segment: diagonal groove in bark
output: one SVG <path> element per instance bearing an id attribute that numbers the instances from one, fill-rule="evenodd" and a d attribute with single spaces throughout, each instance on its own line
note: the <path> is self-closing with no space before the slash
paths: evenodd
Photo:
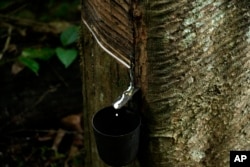
<path id="1" fill-rule="evenodd" d="M 105 1 L 97 0 L 87 0 L 83 2 L 87 8 L 85 13 L 89 21 L 94 23 L 94 28 L 99 36 L 112 46 L 122 55 L 127 56 L 136 50 L 136 71 L 137 79 L 142 91 L 142 106 L 149 129 L 149 137 L 148 150 L 142 153 L 149 156 L 142 161 L 150 161 L 144 167 L 189 166 L 199 167 L 228 166 L 228 154 L 230 149 L 249 149 L 250 127 L 249 123 L 250 115 L 250 107 L 249 103 L 250 95 L 250 14 L 250 3 L 246 0 L 241 1 L 237 0 L 182 0 L 178 1 L 170 0 L 154 0 L 140 1 L 118 0 Z M 99 58 L 94 55 L 84 64 L 91 68 L 86 70 L 95 70 L 92 80 L 97 83 L 103 75 L 94 66 L 106 66 L 109 59 Z M 98 98 L 92 97 L 98 95 L 98 91 L 113 93 L 96 83 L 92 83 L 96 90 L 86 90 L 94 104 L 98 103 Z M 136 16 L 133 21 L 125 19 L 132 13 Z M 114 68 L 111 64 L 110 69 L 118 73 L 118 67 Z M 135 10 L 130 11 L 130 2 Z M 88 12 L 95 15 L 88 17 Z M 117 13 L 112 17 L 109 13 Z M 93 145 L 93 141 L 89 141 L 89 145 Z M 100 162 L 93 162 L 94 165 Z"/>
<path id="2" fill-rule="evenodd" d="M 148 2 L 147 7 L 146 19 L 148 34 L 148 59 L 149 63 L 148 72 L 148 92 L 147 101 L 150 105 L 149 115 L 151 136 L 164 136 L 167 138 L 156 141 L 152 141 L 152 145 L 166 148 L 164 149 L 154 149 L 152 154 L 163 155 L 164 150 L 172 152 L 171 157 L 168 153 L 163 157 L 155 157 L 154 162 L 154 166 L 163 166 L 162 161 L 171 166 L 190 164 L 190 166 L 203 166 L 202 162 L 204 159 L 204 166 L 225 166 L 227 162 L 219 161 L 223 158 L 227 160 L 228 149 L 223 142 L 230 144 L 230 138 L 238 138 L 229 135 L 236 129 L 239 129 L 236 124 L 227 127 L 228 122 L 234 118 L 234 114 L 241 118 L 245 127 L 247 124 L 245 114 L 239 115 L 242 111 L 249 111 L 250 88 L 249 83 L 249 78 L 250 72 L 249 68 L 250 60 L 249 54 L 250 52 L 246 34 L 249 30 L 250 24 L 249 6 L 249 2 L 227 1 L 223 0 L 219 1 L 200 1 L 198 0 L 190 4 L 186 1 L 179 2 L 169 1 L 158 1 Z M 173 138 L 175 141 L 175 148 L 167 144 L 168 138 Z M 243 142 L 237 146 L 243 148 L 247 146 Z M 207 157 L 206 154 L 209 150 L 214 152 Z M 171 11 L 171 6 L 175 9 Z M 160 158 L 161 163 L 157 163 Z"/>
<path id="3" fill-rule="evenodd" d="M 115 53 L 118 53 L 118 57 L 124 60 L 129 59 L 129 57 L 133 52 L 133 27 L 129 10 L 130 10 L 130 4 L 125 1 L 118 1 L 114 1 L 106 2 L 98 0 L 94 0 L 92 1 L 87 1 L 83 3 L 84 7 L 83 14 L 84 19 L 92 26 L 94 27 L 93 29 L 98 37 L 98 38 L 103 40 L 106 47 Z"/>

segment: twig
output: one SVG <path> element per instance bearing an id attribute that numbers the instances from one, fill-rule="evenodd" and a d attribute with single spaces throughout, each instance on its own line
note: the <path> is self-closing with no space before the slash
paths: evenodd
<path id="1" fill-rule="evenodd" d="M 6 134 L 1 134 L 0 137 L 4 137 L 13 138 L 15 133 L 21 133 L 25 132 L 36 133 L 48 133 L 55 134 L 59 131 L 54 129 L 44 130 L 28 129 L 24 130 L 26 129 L 21 129 L 19 130 L 14 130 L 10 131 Z M 66 130 L 64 128 L 65 134 L 80 135 L 84 134 L 82 133 L 84 132 L 73 130 L 72 131 Z M 20 138 L 19 136 L 16 138 Z M 28 138 L 27 140 L 29 140 Z"/>
<path id="2" fill-rule="evenodd" d="M 57 76 L 59 80 L 67 87 L 69 87 L 69 85 L 65 80 L 56 70 L 57 69 L 55 69 L 51 66 L 50 66 L 52 70 L 56 76 L 56 78 Z"/>
<path id="3" fill-rule="evenodd" d="M 70 25 L 70 23 L 66 22 L 65 21 L 65 26 L 59 26 L 55 23 L 49 22 L 51 23 L 46 23 L 35 21 L 33 20 L 20 18 L 7 15 L 0 14 L 0 18 L 1 22 L 5 22 L 9 24 L 16 25 L 23 27 L 31 27 L 34 31 L 39 32 L 51 33 L 56 34 L 61 33 L 65 27 Z"/>
<path id="4" fill-rule="evenodd" d="M 55 92 L 60 85 L 59 84 L 57 85 L 56 86 L 49 89 L 41 95 L 38 99 L 31 107 L 26 109 L 25 112 L 29 111 L 33 109 L 40 103 L 41 103 L 48 94 Z"/>
<path id="5" fill-rule="evenodd" d="M 13 27 L 10 25 L 8 25 L 8 31 L 7 38 L 4 45 L 2 52 L 1 54 L 0 52 L 0 60 L 1 60 L 4 54 L 7 50 L 9 46 L 11 38 L 11 35 Z"/>

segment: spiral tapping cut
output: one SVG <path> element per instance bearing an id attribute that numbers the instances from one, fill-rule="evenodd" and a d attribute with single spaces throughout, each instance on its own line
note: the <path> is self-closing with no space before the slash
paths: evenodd
<path id="1" fill-rule="evenodd" d="M 123 60 L 117 56 L 105 47 L 100 41 L 90 26 L 84 19 L 82 16 L 82 20 L 85 25 L 91 33 L 99 46 L 107 53 L 112 57 L 122 64 L 123 65 L 129 69 L 130 69 L 130 65 L 124 60 Z"/>
<path id="2" fill-rule="evenodd" d="M 113 103 L 113 107 L 116 109 L 119 109 L 123 107 L 133 96 L 139 89 L 134 86 L 134 58 L 131 54 L 130 59 L 130 64 L 127 63 L 127 61 L 120 58 L 113 53 L 104 46 L 100 41 L 89 24 L 87 23 L 83 17 L 82 16 L 82 20 L 85 25 L 91 33 L 99 46 L 107 53 L 112 57 L 114 58 L 123 65 L 129 69 L 130 75 L 130 85 L 127 90 L 125 90 L 119 98 Z"/>

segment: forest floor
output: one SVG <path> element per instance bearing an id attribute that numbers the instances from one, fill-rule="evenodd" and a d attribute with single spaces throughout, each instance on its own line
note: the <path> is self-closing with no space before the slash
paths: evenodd
<path id="1" fill-rule="evenodd" d="M 9 167 L 82 167 L 84 156 L 82 130 L 82 94 L 81 89 L 82 85 L 80 67 L 80 58 L 77 47 L 77 41 L 74 29 L 80 26 L 80 0 L 63 0 L 59 1 L 55 0 L 19 0 L 13 1 L 5 0 L 1 0 L 0 5 L 0 110 L 0 166 Z"/>

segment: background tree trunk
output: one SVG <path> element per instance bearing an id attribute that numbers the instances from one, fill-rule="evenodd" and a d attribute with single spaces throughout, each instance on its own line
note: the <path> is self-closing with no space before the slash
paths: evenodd
<path id="1" fill-rule="evenodd" d="M 250 69 L 250 1 L 234 1 L 219 0 L 215 1 L 203 0 L 182 1 L 160 0 L 149 0 L 135 5 L 133 12 L 136 22 L 135 26 L 136 66 L 137 84 L 141 87 L 143 104 L 141 108 L 148 130 L 148 140 L 142 138 L 142 153 L 140 157 L 141 166 L 157 167 L 186 166 L 203 167 L 218 166 L 223 167 L 229 165 L 229 150 L 250 150 Z M 125 69 L 108 56 L 103 54 L 95 44 L 91 41 L 85 30 L 83 46 L 83 65 L 84 122 L 86 155 L 86 166 L 105 166 L 97 158 L 94 141 L 90 125 L 91 118 L 96 111 L 109 104 L 127 87 L 128 79 Z"/>

